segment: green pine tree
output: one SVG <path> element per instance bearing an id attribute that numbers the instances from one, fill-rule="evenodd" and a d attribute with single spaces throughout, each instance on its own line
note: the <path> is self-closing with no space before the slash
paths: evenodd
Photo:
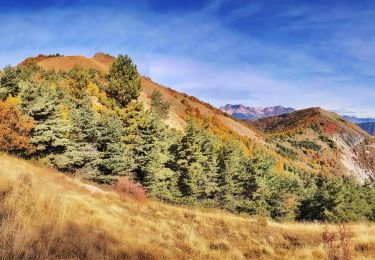
<path id="1" fill-rule="evenodd" d="M 192 121 L 189 121 L 185 134 L 178 145 L 176 157 L 177 168 L 180 174 L 179 181 L 179 187 L 183 196 L 194 201 L 199 200 L 212 198 L 212 194 L 216 191 L 215 185 L 216 175 L 216 159 L 212 151 L 207 150 L 211 147 L 213 149 L 214 145 L 210 144 L 211 140 L 207 132 Z"/>
<path id="2" fill-rule="evenodd" d="M 233 141 L 226 144 L 223 148 L 220 154 L 219 161 L 219 197 L 220 205 L 225 208 L 232 210 L 236 210 L 239 197 L 242 192 L 241 180 L 243 175 L 245 174 L 245 165 L 246 159 L 238 143 Z"/>
<path id="3" fill-rule="evenodd" d="M 172 170 L 167 167 L 167 165 L 172 159 L 169 149 L 174 139 L 171 131 L 162 123 L 153 117 L 149 117 L 146 123 L 140 129 L 138 142 L 134 147 L 135 155 L 137 166 L 137 177 L 146 188 L 151 196 L 155 196 L 162 199 L 171 200 L 176 199 L 175 196 L 177 191 L 176 182 L 176 176 Z"/>
<path id="4" fill-rule="evenodd" d="M 151 96 L 151 114 L 157 119 L 163 119 L 161 120 L 167 119 L 169 115 L 170 103 L 167 101 L 163 100 L 161 92 L 157 90 L 154 90 Z"/>
<path id="5" fill-rule="evenodd" d="M 33 118 L 36 124 L 32 132 L 32 143 L 36 148 L 36 155 L 42 157 L 51 154 L 59 154 L 64 152 L 71 144 L 71 143 L 68 137 L 71 126 L 62 117 L 60 109 L 61 107 L 61 99 L 55 89 L 50 87 L 43 83 L 44 84 L 32 85 L 24 88 L 21 97 L 21 108 L 23 113 Z"/>
<path id="6" fill-rule="evenodd" d="M 136 66 L 128 55 L 119 55 L 112 65 L 109 72 L 108 76 L 108 80 L 107 93 L 109 97 L 115 100 L 120 106 L 125 107 L 132 101 L 137 99 L 139 97 L 141 89 L 140 75 L 139 74 Z"/>
<path id="7" fill-rule="evenodd" d="M 6 66 L 3 71 L 2 75 L 0 79 L 0 97 L 3 101 L 4 100 L 9 96 L 13 96 L 14 97 L 18 95 L 20 91 L 19 81 L 19 77 L 20 70 L 16 67 Z"/>

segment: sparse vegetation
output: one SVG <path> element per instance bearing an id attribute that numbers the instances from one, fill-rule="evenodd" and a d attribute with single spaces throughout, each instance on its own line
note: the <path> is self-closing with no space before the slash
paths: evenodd
<path id="1" fill-rule="evenodd" d="M 321 150 L 321 146 L 315 142 L 314 141 L 304 140 L 302 141 L 292 141 L 291 143 L 294 147 L 301 148 L 311 149 L 315 151 L 319 151 Z"/>
<path id="2" fill-rule="evenodd" d="M 280 144 L 277 144 L 276 147 L 278 148 L 278 152 L 282 155 L 288 157 L 292 159 L 297 159 L 297 155 L 298 155 L 294 150 L 286 147 Z"/>

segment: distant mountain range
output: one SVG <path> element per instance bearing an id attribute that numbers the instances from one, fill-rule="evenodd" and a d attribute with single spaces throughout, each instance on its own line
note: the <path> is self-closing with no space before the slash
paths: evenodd
<path id="1" fill-rule="evenodd" d="M 375 122 L 375 119 L 373 118 L 360 118 L 353 116 L 351 116 L 343 115 L 343 118 L 351 122 L 358 124 L 371 122 Z"/>
<path id="2" fill-rule="evenodd" d="M 366 122 L 364 123 L 360 123 L 358 124 L 360 127 L 371 135 L 375 136 L 375 122 Z"/>
<path id="3" fill-rule="evenodd" d="M 351 122 L 355 123 L 360 126 L 360 127 L 371 135 L 375 136 L 375 119 L 373 118 L 360 118 L 352 116 L 345 116 L 344 114 L 343 118 Z"/>
<path id="4" fill-rule="evenodd" d="M 264 108 L 258 107 L 247 107 L 241 104 L 237 105 L 228 104 L 219 108 L 221 110 L 226 113 L 231 115 L 238 119 L 246 119 L 250 120 L 280 115 L 290 113 L 295 111 L 295 109 L 289 107 L 287 108 L 279 105 L 279 106 L 268 107 Z"/>
<path id="5" fill-rule="evenodd" d="M 253 120 L 286 114 L 296 111 L 295 109 L 289 107 L 285 107 L 280 105 L 271 107 L 264 107 L 266 108 L 258 107 L 248 107 L 244 105 L 240 104 L 232 105 L 233 104 L 229 104 L 220 107 L 220 110 L 229 114 L 238 119 L 245 120 Z M 359 117 L 343 115 L 342 117 L 347 120 L 360 126 L 364 130 L 370 134 L 375 136 L 375 118 L 359 118 Z"/>

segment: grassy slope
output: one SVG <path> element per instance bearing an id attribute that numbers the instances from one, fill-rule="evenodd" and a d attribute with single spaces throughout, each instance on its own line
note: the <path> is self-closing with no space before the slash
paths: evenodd
<path id="1" fill-rule="evenodd" d="M 267 223 L 251 218 L 233 215 L 216 210 L 200 210 L 166 205 L 155 201 L 136 201 L 113 192 L 98 190 L 94 192 L 78 180 L 67 177 L 50 169 L 38 167 L 24 161 L 0 153 L 0 259 L 18 258 L 33 259 L 58 258 L 103 259 L 108 258 L 157 259 L 218 259 L 244 259 L 248 258 L 267 259 L 321 259 L 325 257 L 325 251 L 320 239 L 324 226 L 317 224 L 289 224 Z M 357 224 L 349 226 L 354 236 L 351 242 L 354 257 L 364 259 L 375 258 L 375 226 L 371 224 Z M 331 230 L 337 228 L 330 225 Z"/>

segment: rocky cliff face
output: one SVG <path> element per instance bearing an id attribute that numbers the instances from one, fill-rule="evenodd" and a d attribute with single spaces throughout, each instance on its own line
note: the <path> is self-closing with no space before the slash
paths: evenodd
<path id="1" fill-rule="evenodd" d="M 276 106 L 263 108 L 259 107 L 247 107 L 243 105 L 235 105 L 227 104 L 227 105 L 220 107 L 220 110 L 234 116 L 235 117 L 239 119 L 255 119 L 267 117 L 280 115 L 288 113 L 295 111 L 293 108 L 288 108 L 281 106 Z"/>

